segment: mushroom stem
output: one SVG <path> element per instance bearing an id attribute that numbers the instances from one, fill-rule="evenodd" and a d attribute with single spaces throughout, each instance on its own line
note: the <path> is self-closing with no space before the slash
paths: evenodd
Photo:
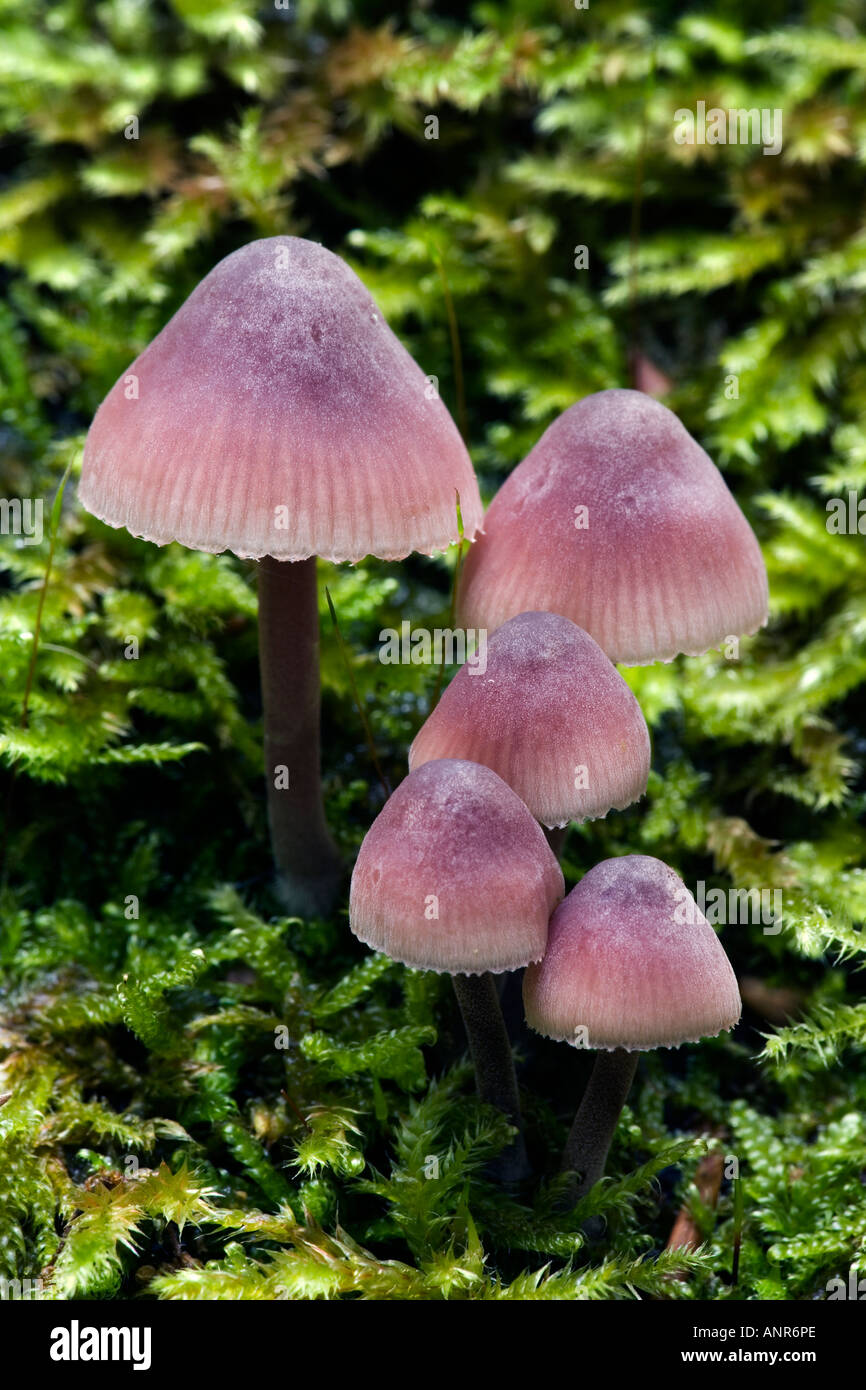
<path id="1" fill-rule="evenodd" d="M 278 874 L 277 892 L 287 911 L 304 916 L 325 915 L 335 904 L 342 866 L 325 819 L 320 776 L 320 722 L 319 629 L 315 557 L 294 563 L 264 557 L 259 564 L 259 649 L 264 721 L 264 758 L 271 843 Z"/>
<path id="2" fill-rule="evenodd" d="M 477 975 L 457 974 L 453 976 L 454 987 L 467 1035 L 475 1071 L 477 1092 L 480 1099 L 500 1110 L 521 1131 L 522 1122 L 513 1054 L 503 1016 L 494 975 L 489 972 Z M 516 1182 L 527 1176 L 530 1170 L 522 1132 L 517 1136 L 500 1157 L 496 1166 L 497 1175 L 505 1182 Z"/>
<path id="3" fill-rule="evenodd" d="M 575 1176 L 574 1184 L 569 1190 L 569 1198 L 573 1203 L 589 1192 L 603 1174 L 611 1142 L 637 1067 L 638 1052 L 618 1048 L 611 1051 L 602 1051 L 597 1054 L 593 1069 L 566 1143 L 561 1166 L 563 1172 L 572 1172 Z"/>

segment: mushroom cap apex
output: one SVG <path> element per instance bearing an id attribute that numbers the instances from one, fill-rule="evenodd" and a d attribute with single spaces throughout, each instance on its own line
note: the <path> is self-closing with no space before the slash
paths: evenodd
<path id="1" fill-rule="evenodd" d="M 462 572 L 457 609 L 460 625 L 494 629 L 521 610 L 544 609 L 566 615 L 590 633 L 613 661 L 636 665 L 705 652 L 730 636 L 752 634 L 768 621 L 768 580 L 758 541 L 716 466 L 674 413 L 651 396 L 626 388 L 615 388 L 584 397 L 559 416 L 505 482 L 487 511 L 483 534 L 469 552 Z"/>
<path id="2" fill-rule="evenodd" d="M 679 876 L 662 861 L 640 854 L 605 860 L 589 871 L 557 908 L 550 923 L 547 952 L 540 964 L 529 967 L 523 984 L 527 1023 L 544 1035 L 584 1048 L 640 1050 L 677 1046 L 732 1029 L 740 1017 L 741 1005 L 735 974 L 718 938 Z"/>
<path id="3" fill-rule="evenodd" d="M 563 874 L 539 827 L 515 793 L 490 769 L 471 762 L 450 759 L 429 762 L 411 772 L 396 789 L 364 838 L 352 877 L 349 914 L 351 930 L 368 946 L 412 967 L 454 974 L 495 973 L 516 969 L 543 956 L 551 911 L 564 892 Z"/>
<path id="4" fill-rule="evenodd" d="M 437 758 L 466 758 L 492 768 L 514 789 L 536 818 L 548 827 L 605 816 L 612 809 L 622 810 L 645 793 L 650 763 L 650 742 L 646 723 L 636 698 L 594 639 L 566 617 L 550 612 L 524 612 L 506 621 L 460 668 L 414 740 L 409 755 L 410 769 Z"/>
<path id="5" fill-rule="evenodd" d="M 387 560 L 444 549 L 459 539 L 457 496 L 467 537 L 473 537 L 483 519 L 480 498 L 468 453 L 439 395 L 389 327 L 365 286 L 346 262 L 317 243 L 288 235 L 251 242 L 227 256 L 210 271 L 102 401 L 87 436 L 79 493 L 82 505 L 103 521 L 161 545 L 176 540 L 189 547 L 214 552 L 228 550 L 247 558 L 358 560 L 371 553 Z"/>

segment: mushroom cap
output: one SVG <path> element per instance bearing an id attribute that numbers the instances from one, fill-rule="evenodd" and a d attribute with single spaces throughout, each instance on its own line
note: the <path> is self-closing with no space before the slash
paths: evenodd
<path id="1" fill-rule="evenodd" d="M 454 678 L 414 740 L 409 755 L 410 769 L 439 758 L 465 758 L 492 768 L 514 790 L 536 818 L 548 827 L 603 816 L 611 809 L 622 809 L 645 793 L 650 761 L 649 733 L 638 702 L 606 655 L 591 637 L 568 619 L 552 613 L 528 612 L 510 619 L 490 637 L 485 668 L 465 664 Z"/>
<path id="2" fill-rule="evenodd" d="M 681 651 L 694 656 L 720 643 L 726 636 L 753 633 L 767 621 L 768 581 L 758 541 L 715 465 L 668 408 L 642 392 L 616 388 L 591 395 L 564 411 L 505 482 L 487 512 L 483 535 L 467 556 L 458 597 L 458 620 L 462 626 L 496 628 L 515 614 L 530 609 L 561 612 L 589 632 L 613 661 L 635 664 L 671 659 Z"/>
<path id="3" fill-rule="evenodd" d="M 465 535 L 471 539 L 483 518 L 473 467 L 454 423 L 424 374 L 385 322 L 366 288 L 344 261 L 316 243 L 282 235 L 252 242 L 222 260 L 201 282 L 169 322 L 114 386 L 97 411 L 86 441 L 79 495 L 82 505 L 103 521 L 161 545 L 174 540 L 194 549 L 297 561 L 315 555 L 335 561 L 357 561 L 370 553 L 386 560 L 443 549 L 459 538 L 456 497 L 459 492 Z"/>
<path id="4" fill-rule="evenodd" d="M 392 795 L 364 838 L 352 877 L 349 915 L 352 932 L 368 946 L 412 967 L 454 974 L 496 973 L 516 969 L 543 956 L 551 911 L 565 891 L 562 872 L 540 829 L 516 794 L 491 769 L 466 761 L 440 759 L 411 772 Z"/>
<path id="5" fill-rule="evenodd" d="M 541 964 L 530 966 L 524 978 L 525 1017 L 532 1028 L 549 1037 L 600 1050 L 643 1050 L 695 1041 L 732 1028 L 740 1018 L 741 1004 L 735 975 L 721 943 L 680 878 L 666 864 L 649 856 L 635 855 L 603 861 L 588 872 L 555 911 L 550 926 L 547 950 Z"/>

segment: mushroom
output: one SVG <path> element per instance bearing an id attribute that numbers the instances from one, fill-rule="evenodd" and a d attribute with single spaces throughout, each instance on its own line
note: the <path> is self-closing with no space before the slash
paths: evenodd
<path id="1" fill-rule="evenodd" d="M 437 760 L 413 770 L 393 793 L 362 842 L 351 883 L 349 916 L 352 932 L 371 948 L 413 968 L 451 974 L 467 1033 L 480 1098 L 502 1110 L 519 1129 L 520 1112 L 513 1058 L 493 978 L 495 974 L 516 969 L 543 957 L 551 911 L 564 893 L 563 875 L 542 831 L 516 794 L 490 769 L 465 760 Z M 522 1144 L 514 1150 L 514 1172 L 523 1166 Z"/>
<path id="2" fill-rule="evenodd" d="M 259 560 L 259 636 L 269 820 L 281 894 L 290 911 L 325 912 L 334 900 L 341 870 L 325 819 L 320 785 L 317 557 L 355 563 L 368 554 L 395 560 L 415 549 L 429 554 L 459 540 L 457 497 L 470 540 L 481 522 L 481 503 L 469 457 L 448 412 L 348 264 L 316 243 L 281 235 L 248 244 L 217 264 L 108 394 L 96 414 L 87 439 L 78 498 L 99 519 L 160 545 L 176 540 L 187 547 Z"/>
<path id="3" fill-rule="evenodd" d="M 753 633 L 768 620 L 767 576 L 758 542 L 715 465 L 669 409 L 643 392 L 615 388 L 591 395 L 564 411 L 505 482 L 488 510 L 483 536 L 468 554 L 458 596 L 457 615 L 461 626 L 494 629 L 523 610 L 548 610 L 565 615 L 587 630 L 613 661 L 636 665 L 702 653 L 729 636 Z"/>
<path id="4" fill-rule="evenodd" d="M 561 1167 L 576 1175 L 575 1197 L 583 1196 L 602 1176 L 613 1135 L 636 1069 L 638 1051 L 676 1046 L 734 1028 L 742 1010 L 735 975 L 721 943 L 676 872 L 650 856 L 632 855 L 601 862 L 587 873 L 556 910 L 550 924 L 547 950 L 541 963 L 528 967 L 524 980 L 524 1005 L 528 1024 L 542 1035 L 599 1051 L 566 1145 Z"/>
<path id="5" fill-rule="evenodd" d="M 606 655 L 590 636 L 566 617 L 546 612 L 525 612 L 506 621 L 492 636 L 487 647 L 485 669 L 467 663 L 459 670 L 414 740 L 409 753 L 410 770 L 438 758 L 465 758 L 489 766 L 514 790 L 536 818 L 549 828 L 606 815 L 612 809 L 623 809 L 645 793 L 650 761 L 649 733 L 638 702 Z"/>

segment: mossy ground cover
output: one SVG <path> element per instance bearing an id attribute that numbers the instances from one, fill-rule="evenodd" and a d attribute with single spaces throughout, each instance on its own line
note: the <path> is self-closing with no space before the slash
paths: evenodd
<path id="1" fill-rule="evenodd" d="M 828 529 L 827 500 L 866 493 L 863 164 L 866 147 L 866 44 L 861 3 L 675 5 L 520 0 L 467 7 L 300 1 L 287 10 L 245 0 L 29 4 L 0 2 L 0 119 L 6 180 L 0 196 L 0 496 L 44 500 L 43 538 L 0 535 L 0 753 L 2 760 L 0 1275 L 42 1280 L 43 1298 L 585 1298 L 814 1299 L 862 1259 L 866 1232 L 866 1008 L 863 991 L 866 536 Z M 141 543 L 88 517 L 74 500 L 83 434 L 107 389 L 213 264 L 244 241 L 285 231 L 312 237 L 347 257 L 466 430 L 486 501 L 557 413 L 588 392 L 628 382 L 629 350 L 640 349 L 673 383 L 666 400 L 717 461 L 762 541 L 770 575 L 772 623 L 731 658 L 722 651 L 626 672 L 651 726 L 655 756 L 647 799 L 630 810 L 570 831 L 563 858 L 569 885 L 603 856 L 639 851 L 667 860 L 692 887 L 782 890 L 782 930 L 728 922 L 721 937 L 743 986 L 745 1017 L 733 1035 L 643 1059 L 602 1185 L 573 1212 L 561 1211 L 557 1158 L 588 1070 L 585 1056 L 525 1035 L 518 1046 L 534 1182 L 506 1197 L 489 1181 L 488 1163 L 510 1138 L 502 1119 L 476 1102 L 450 983 L 368 955 L 349 934 L 345 902 L 329 921 L 285 920 L 271 895 L 261 767 L 254 572 L 245 562 Z M 383 798 L 324 593 L 329 590 L 385 777 L 394 785 L 437 686 L 435 668 L 378 662 L 383 627 L 447 626 L 455 556 L 321 568 L 324 777 L 329 818 L 348 865 Z M 674 113 L 697 103 L 782 110 L 784 147 L 677 144 Z M 709 1149 L 731 1158 L 716 1206 L 700 1200 L 694 1176 Z M 684 1203 L 703 1241 L 697 1252 L 665 1249 Z M 604 1239 L 588 1243 L 582 1229 L 594 1211 L 606 1216 Z M 51 501 L 72 465 L 53 528 Z"/>

